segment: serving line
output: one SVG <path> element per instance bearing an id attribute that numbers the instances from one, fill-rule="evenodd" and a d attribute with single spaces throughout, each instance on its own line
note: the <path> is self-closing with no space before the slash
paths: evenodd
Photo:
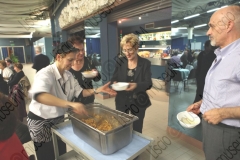
<path id="1" fill-rule="evenodd" d="M 54 146 L 55 160 L 76 160 L 76 158 L 81 158 L 85 160 L 131 160 L 135 158 L 147 149 L 151 142 L 152 143 L 153 143 L 153 139 L 145 136 L 135 131 L 133 131 L 133 138 L 129 145 L 128 145 L 114 153 L 109 155 L 104 155 L 79 138 L 74 134 L 72 125 L 71 121 L 65 121 L 65 122 L 58 124 L 56 128 L 51 128 L 52 132 L 53 144 Z M 59 152 L 57 142 L 57 136 L 65 143 L 70 146 L 73 150 L 64 154 L 64 155 L 59 156 Z M 150 160 L 153 157 L 151 156 Z"/>

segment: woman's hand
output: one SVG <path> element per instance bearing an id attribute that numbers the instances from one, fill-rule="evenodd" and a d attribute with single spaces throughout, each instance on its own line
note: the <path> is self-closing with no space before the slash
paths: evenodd
<path id="1" fill-rule="evenodd" d="M 134 90 L 137 86 L 137 83 L 129 83 L 129 85 L 127 89 L 126 90 L 126 91 L 130 91 Z"/>
<path id="2" fill-rule="evenodd" d="M 115 95 L 114 96 L 118 93 L 117 92 L 113 90 L 110 88 L 109 89 L 110 82 L 107 83 L 103 86 L 99 87 L 97 90 L 97 92 L 102 92 L 107 93 L 111 95 Z"/>
<path id="3" fill-rule="evenodd" d="M 99 73 L 97 69 L 92 69 L 93 72 L 96 72 L 95 78 L 96 77 L 100 74 Z"/>
<path id="4" fill-rule="evenodd" d="M 81 103 L 75 102 L 71 102 L 69 106 L 70 106 L 73 111 L 74 112 L 80 115 L 88 115 L 88 113 L 85 108 L 85 105 Z"/>

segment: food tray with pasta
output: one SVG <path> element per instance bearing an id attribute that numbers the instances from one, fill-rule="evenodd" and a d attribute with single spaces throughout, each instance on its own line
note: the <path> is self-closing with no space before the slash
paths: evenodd
<path id="1" fill-rule="evenodd" d="M 111 154 L 124 147 L 130 143 L 132 139 L 133 123 L 134 121 L 138 120 L 138 117 L 131 115 L 115 110 L 109 108 L 100 104 L 90 104 L 85 106 L 90 116 L 81 116 L 75 113 L 68 113 L 73 126 L 73 132 L 80 138 L 103 154 Z"/>

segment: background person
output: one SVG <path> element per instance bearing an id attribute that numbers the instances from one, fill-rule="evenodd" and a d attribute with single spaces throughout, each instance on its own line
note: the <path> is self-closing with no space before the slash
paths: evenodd
<path id="1" fill-rule="evenodd" d="M 0 76 L 0 92 L 6 95 L 10 94 L 9 93 L 9 87 L 6 81 L 5 82 L 1 73 Z"/>
<path id="2" fill-rule="evenodd" d="M 22 157 L 21 160 L 28 160 L 28 156 L 21 143 L 15 131 L 17 124 L 17 113 L 13 106 L 9 107 L 9 111 L 5 105 L 11 101 L 4 95 L 0 92 L 0 104 L 1 108 L 0 117 L 0 154 L 1 160 L 11 160 L 16 159 L 20 157 Z"/>
<path id="3" fill-rule="evenodd" d="M 203 135 L 203 149 L 205 154 L 206 160 L 224 159 L 239 160 L 240 158 L 240 153 L 237 146 L 233 143 L 239 140 L 240 126 L 240 97 L 239 93 L 240 87 L 240 36 L 240 21 L 239 17 L 240 13 L 240 6 L 234 5 L 236 6 L 229 6 L 225 8 L 221 8 L 212 15 L 209 22 L 209 29 L 206 34 L 210 37 L 211 45 L 220 47 L 215 50 L 216 57 L 206 76 L 203 96 L 202 100 L 191 105 L 186 109 L 197 114 L 201 112 L 203 115 L 202 123 Z"/>
<path id="4" fill-rule="evenodd" d="M 188 54 L 189 54 L 187 50 L 185 50 L 183 54 L 180 59 L 181 59 L 182 64 L 183 68 L 185 68 L 189 62 L 188 59 Z"/>
<path id="5" fill-rule="evenodd" d="M 8 81 L 8 85 L 10 86 L 11 89 L 14 85 L 18 84 L 18 83 L 25 75 L 23 71 L 22 72 L 23 66 L 21 63 L 15 63 L 14 65 L 14 69 L 16 73 L 16 74 L 13 75 L 12 79 Z"/>
<path id="6" fill-rule="evenodd" d="M 40 46 L 36 46 L 35 49 L 36 56 L 34 58 L 33 64 L 32 68 L 35 69 L 36 69 L 37 72 L 43 68 L 49 65 L 50 64 L 50 60 L 49 60 L 48 56 L 47 56 L 43 54 L 42 53 L 42 48 Z"/>
<path id="7" fill-rule="evenodd" d="M 5 61 L 4 60 L 0 60 L 0 69 L 3 71 L 1 73 L 5 81 L 8 82 L 13 73 L 13 71 L 7 67 L 7 65 Z"/>
<path id="8" fill-rule="evenodd" d="M 117 64 L 113 75 L 111 80 L 113 83 L 120 82 L 129 82 L 129 88 L 124 91 L 118 91 L 115 100 L 116 109 L 123 112 L 128 113 L 130 110 L 132 114 L 136 115 L 139 119 L 133 123 L 133 129 L 138 132 L 142 133 L 143 124 L 143 120 L 145 116 L 145 111 L 151 104 L 149 97 L 146 91 L 152 87 L 151 72 L 150 68 L 151 64 L 148 60 L 139 56 L 138 57 L 139 38 L 134 34 L 128 34 L 123 37 L 121 41 L 120 45 L 125 56 L 125 57 L 120 58 Z"/>
<path id="9" fill-rule="evenodd" d="M 78 98 L 81 93 L 85 97 L 90 96 L 94 94 L 100 92 L 104 92 L 115 96 L 116 92 L 112 90 L 107 86 L 111 83 L 110 82 L 101 87 L 94 89 L 82 89 L 75 78 L 73 76 L 68 70 L 71 68 L 75 59 L 78 49 L 73 47 L 73 45 L 69 42 L 63 42 L 58 46 L 54 49 L 53 54 L 55 59 L 54 63 L 46 67 L 41 70 L 35 75 L 34 82 L 30 91 L 30 95 L 32 95 L 32 100 L 29 106 L 28 120 L 28 125 L 31 137 L 34 143 L 38 160 L 54 160 L 54 154 L 52 138 L 50 123 L 54 125 L 63 121 L 64 115 L 69 107 L 78 114 L 87 114 L 85 107 L 82 103 L 76 102 L 71 102 L 74 98 Z M 58 141 L 59 153 L 60 155 L 66 152 L 66 144 L 59 140 Z"/>
<path id="10" fill-rule="evenodd" d="M 5 60 L 6 63 L 8 68 L 12 70 L 14 73 L 14 67 L 12 63 L 12 60 L 10 59 Z"/>
<path id="11" fill-rule="evenodd" d="M 96 75 L 94 78 L 85 78 L 82 74 L 81 72 L 88 71 L 97 71 L 96 66 L 92 63 L 90 61 L 86 56 L 85 58 L 84 41 L 80 36 L 73 36 L 69 38 L 69 40 L 73 45 L 75 48 L 79 49 L 79 51 L 76 55 L 76 58 L 70 70 L 69 70 L 77 80 L 80 86 L 84 89 L 93 89 L 93 86 L 92 81 L 98 82 L 101 78 L 101 76 L 98 72 Z M 74 101 L 80 102 L 84 104 L 93 103 L 95 98 L 95 96 L 93 95 L 87 97 L 83 97 L 82 95 L 77 99 Z"/>
<path id="12" fill-rule="evenodd" d="M 197 59 L 196 79 L 197 85 L 196 95 L 195 98 L 194 103 L 200 101 L 202 99 L 204 86 L 205 84 L 205 78 L 208 71 L 212 64 L 212 63 L 216 57 L 215 53 L 214 55 L 214 50 L 217 48 L 212 46 L 211 47 L 210 40 L 207 40 L 205 43 L 204 47 L 204 51 L 200 52 Z"/>

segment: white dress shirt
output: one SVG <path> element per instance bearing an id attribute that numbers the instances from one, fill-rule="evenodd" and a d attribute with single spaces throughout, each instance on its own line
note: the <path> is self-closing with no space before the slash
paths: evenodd
<path id="1" fill-rule="evenodd" d="M 64 115 L 67 110 L 68 109 L 54 106 L 45 105 L 40 103 L 33 99 L 33 98 L 37 93 L 46 92 L 51 94 L 61 99 L 67 100 L 68 101 L 72 101 L 74 97 L 78 97 L 82 90 L 83 90 L 80 86 L 78 82 L 68 70 L 63 73 L 64 81 L 60 74 L 55 63 L 53 64 L 48 66 L 39 71 L 35 76 L 33 85 L 29 92 L 29 93 L 32 98 L 32 100 L 29 106 L 29 110 L 36 115 L 45 119 L 55 118 Z M 64 93 L 63 89 L 64 91 L 65 89 L 65 95 Z"/>
<path id="2" fill-rule="evenodd" d="M 13 73 L 13 71 L 7 67 L 5 68 L 1 71 L 3 73 L 1 73 L 4 78 L 10 78 Z M 5 80 L 7 82 L 10 80 Z"/>
<path id="3" fill-rule="evenodd" d="M 219 48 L 215 50 L 216 58 L 208 72 L 206 76 L 204 90 L 203 95 L 203 99 L 200 110 L 203 114 L 207 111 L 216 108 L 224 108 L 240 106 L 240 97 L 239 93 L 240 89 L 240 38 L 227 46 L 221 49 Z M 221 122 L 227 125 L 236 127 L 240 127 L 240 119 L 225 119 Z"/>

